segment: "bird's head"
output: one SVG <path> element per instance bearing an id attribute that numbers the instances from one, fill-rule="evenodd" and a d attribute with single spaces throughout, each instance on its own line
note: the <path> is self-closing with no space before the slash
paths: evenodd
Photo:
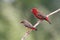
<path id="1" fill-rule="evenodd" d="M 24 21 L 19 22 L 22 23 L 24 23 Z"/>
<path id="2" fill-rule="evenodd" d="M 33 14 L 37 14 L 38 13 L 38 9 L 36 8 L 32 8 L 31 11 Z"/>
<path id="3" fill-rule="evenodd" d="M 28 20 L 24 20 L 19 23 L 26 23 L 27 21 Z"/>

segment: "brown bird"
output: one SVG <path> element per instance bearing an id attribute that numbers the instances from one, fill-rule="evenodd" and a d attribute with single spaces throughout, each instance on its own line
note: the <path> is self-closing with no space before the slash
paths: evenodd
<path id="1" fill-rule="evenodd" d="M 23 23 L 24 26 L 33 30 L 38 30 L 34 27 L 33 26 L 30 22 L 26 21 L 28 20 L 24 20 L 20 22 Z"/>

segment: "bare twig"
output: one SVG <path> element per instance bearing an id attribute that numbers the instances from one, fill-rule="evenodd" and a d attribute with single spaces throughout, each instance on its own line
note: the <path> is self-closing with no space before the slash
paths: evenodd
<path id="1" fill-rule="evenodd" d="M 57 9 L 57 10 L 47 15 L 47 17 L 48 17 L 60 11 L 60 9 Z"/>
<path id="2" fill-rule="evenodd" d="M 31 28 L 31 30 L 27 30 L 27 31 L 24 35 L 21 40 L 25 40 L 32 30 Z M 45 16 L 47 16 L 48 17 L 60 11 L 60 9 L 57 9 L 57 10 Z M 32 27 L 36 27 L 40 22 L 43 22 L 39 20 L 40 21 L 36 21 L 38 22 Z"/>
<path id="3" fill-rule="evenodd" d="M 25 40 L 28 36 L 32 30 L 28 31 L 27 29 L 27 31 L 21 39 L 21 40 Z"/>
<path id="4" fill-rule="evenodd" d="M 35 27 L 41 22 L 43 21 L 38 20 L 37 23 L 32 27 Z"/>

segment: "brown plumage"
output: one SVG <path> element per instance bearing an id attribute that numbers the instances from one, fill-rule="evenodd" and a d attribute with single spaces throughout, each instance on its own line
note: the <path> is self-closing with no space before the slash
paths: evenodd
<path id="1" fill-rule="evenodd" d="M 23 23 L 24 26 L 33 30 L 37 30 L 38 29 L 34 28 L 32 24 L 26 20 L 24 20 L 20 22 Z"/>

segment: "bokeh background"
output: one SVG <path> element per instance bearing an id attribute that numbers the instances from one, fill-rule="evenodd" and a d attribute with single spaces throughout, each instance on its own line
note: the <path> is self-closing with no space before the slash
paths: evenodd
<path id="1" fill-rule="evenodd" d="M 24 19 L 28 20 L 29 21 L 34 25 L 35 24 L 37 20 L 33 15 L 31 12 L 31 10 L 34 6 L 35 7 L 45 14 L 47 15 L 48 14 L 60 8 L 60 0 L 0 0 L 0 40 L 21 40 L 22 37 L 27 30 L 26 29 L 20 22 Z M 32 31 L 26 40 L 60 40 L 60 12 L 57 13 L 49 17 L 52 23 L 53 24 L 49 24 L 45 21 L 44 21 L 37 26 L 38 31 Z"/>

